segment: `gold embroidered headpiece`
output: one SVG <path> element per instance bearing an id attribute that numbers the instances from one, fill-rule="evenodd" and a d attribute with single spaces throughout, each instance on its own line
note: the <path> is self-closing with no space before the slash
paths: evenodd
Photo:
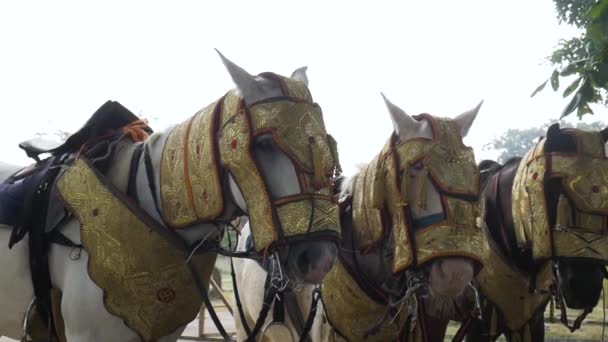
<path id="1" fill-rule="evenodd" d="M 605 154 L 605 140 L 600 132 L 588 132 L 575 129 L 560 129 L 556 126 L 549 129 L 548 138 L 542 140 L 524 156 L 518 168 L 513 187 L 513 216 L 517 241 L 522 247 L 531 248 L 534 259 L 540 261 L 555 257 L 576 257 L 597 259 L 608 263 L 608 233 L 607 229 L 608 209 L 608 161 Z M 546 147 L 557 139 L 570 142 L 570 147 L 562 151 Z"/>
<path id="2" fill-rule="evenodd" d="M 339 239 L 339 215 L 338 206 L 332 192 L 332 177 L 340 171 L 336 143 L 326 132 L 321 109 L 312 99 L 307 87 L 299 81 L 266 72 L 260 76 L 276 80 L 281 86 L 284 96 L 265 100 L 247 105 L 235 90 L 230 91 L 221 99 L 174 128 L 167 139 L 162 158 L 161 175 L 161 195 L 163 220 L 172 228 L 180 228 L 215 219 L 221 214 L 224 208 L 220 170 L 225 170 L 232 175 L 245 199 L 256 251 L 263 251 L 273 243 L 293 239 L 305 234 L 314 234 L 333 239 Z M 300 186 L 300 194 L 278 199 L 271 197 L 267 184 L 253 154 L 254 139 L 262 135 L 271 135 L 273 143 L 294 163 Z"/>
<path id="3" fill-rule="evenodd" d="M 463 256 L 482 261 L 482 235 L 475 223 L 479 193 L 479 174 L 472 149 L 463 144 L 457 124 L 451 119 L 434 117 L 424 114 L 417 117 L 418 120 L 428 120 L 433 130 L 433 139 L 414 138 L 400 143 L 394 134 L 386 144 L 381 152 L 359 175 L 356 182 L 353 200 L 353 221 L 357 238 L 363 248 L 379 242 L 385 234 L 384 229 L 389 228 L 392 233 L 394 244 L 393 272 L 398 272 L 410 266 L 420 265 L 438 257 L 447 256 Z M 423 172 L 427 174 L 439 192 L 443 206 L 443 218 L 422 229 L 415 230 L 409 210 L 407 189 L 411 186 L 411 179 L 407 174 L 410 166 L 421 162 Z M 421 191 L 417 199 L 424 205 L 426 191 Z"/>

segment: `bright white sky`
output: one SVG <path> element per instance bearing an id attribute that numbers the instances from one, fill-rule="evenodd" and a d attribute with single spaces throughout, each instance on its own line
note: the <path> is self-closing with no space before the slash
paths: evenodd
<path id="1" fill-rule="evenodd" d="M 108 99 L 119 101 L 138 115 L 151 119 L 156 131 L 182 121 L 234 86 L 213 48 L 217 48 L 251 73 L 270 71 L 288 75 L 297 67 L 307 65 L 312 95 L 323 108 L 328 131 L 338 140 L 342 164 L 347 174 L 352 174 L 356 164 L 368 161 L 379 151 L 393 129 L 380 91 L 410 114 L 427 113 L 452 117 L 474 106 L 484 98 L 484 105 L 465 142 L 475 148 L 477 159 L 495 157 L 495 153 L 482 150 L 482 146 L 509 128 L 527 128 L 558 117 L 567 100 L 548 89 L 533 99 L 529 95 L 553 70 L 544 60 L 560 39 L 574 33 L 573 29 L 558 26 L 552 1 L 513 0 L 509 1 L 345 1 L 214 1 L 106 1 L 94 3 L 87 1 L 9 1 L 0 3 L 0 126 L 1 160 L 16 163 L 28 163 L 16 144 L 41 131 L 74 130 L 81 126 L 96 109 Z M 606 116 L 606 109 L 596 108 L 597 115 L 584 120 L 593 121 Z"/>

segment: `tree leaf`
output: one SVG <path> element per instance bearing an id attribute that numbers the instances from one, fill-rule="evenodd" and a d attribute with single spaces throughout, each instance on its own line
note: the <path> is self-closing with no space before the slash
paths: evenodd
<path id="1" fill-rule="evenodd" d="M 600 87 L 605 87 L 605 86 L 608 81 L 608 63 L 597 63 L 599 64 L 595 65 L 595 69 L 593 72 L 593 77 L 596 81 Z"/>
<path id="2" fill-rule="evenodd" d="M 550 79 L 551 81 L 551 85 L 554 91 L 558 91 L 557 90 L 559 87 L 559 73 L 557 69 L 553 71 L 553 72 Z"/>
<path id="3" fill-rule="evenodd" d="M 587 27 L 586 34 L 590 41 L 585 47 L 588 54 L 592 56 L 594 48 L 593 44 L 597 44 L 598 46 L 602 46 L 602 41 L 604 38 L 604 31 L 602 25 L 598 23 L 593 23 L 595 24 L 591 24 Z"/>
<path id="4" fill-rule="evenodd" d="M 572 113 L 573 111 L 577 109 L 580 103 L 582 96 L 579 89 L 571 100 L 569 104 L 566 106 L 561 115 L 560 118 L 561 119 Z"/>
<path id="5" fill-rule="evenodd" d="M 546 85 L 548 81 L 547 79 L 546 81 L 542 83 L 542 84 L 537 87 L 531 95 L 531 97 L 533 97 L 538 93 L 543 90 Z"/>
<path id="6" fill-rule="evenodd" d="M 583 115 L 588 114 L 594 114 L 593 110 L 590 108 L 588 103 L 583 103 L 579 105 L 577 112 L 577 116 L 581 119 Z"/>
<path id="7" fill-rule="evenodd" d="M 568 86 L 565 90 L 563 94 L 564 99 L 566 97 L 567 97 L 572 94 L 572 92 L 576 90 L 578 87 L 581 81 L 582 77 L 579 77 Z"/>
<path id="8" fill-rule="evenodd" d="M 604 12 L 608 9 L 608 1 L 599 1 L 591 7 L 587 13 L 587 17 L 591 20 L 597 20 L 602 14 Z"/>
<path id="9" fill-rule="evenodd" d="M 585 59 L 581 60 L 574 61 L 565 66 L 560 72 L 560 76 L 568 76 L 574 74 L 574 73 L 579 72 L 579 68 L 583 66 L 586 61 Z"/>

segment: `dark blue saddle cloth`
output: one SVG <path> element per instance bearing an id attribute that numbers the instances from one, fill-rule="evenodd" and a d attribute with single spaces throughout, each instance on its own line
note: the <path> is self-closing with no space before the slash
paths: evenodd
<path id="1" fill-rule="evenodd" d="M 4 224 L 12 226 L 17 225 L 23 211 L 25 196 L 25 189 L 27 188 L 29 177 L 24 179 L 13 182 L 10 179 L 0 184 L 0 224 Z"/>

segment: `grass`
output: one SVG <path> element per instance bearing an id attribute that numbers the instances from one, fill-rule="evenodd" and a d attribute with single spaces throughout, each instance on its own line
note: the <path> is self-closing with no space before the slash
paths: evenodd
<path id="1" fill-rule="evenodd" d="M 603 295 L 597 306 L 587 317 L 584 321 L 580 329 L 573 333 L 560 323 L 560 311 L 556 309 L 553 323 L 551 322 L 549 308 L 545 311 L 545 335 L 546 341 L 602 341 L 602 329 L 604 320 L 602 307 Z M 232 280 L 229 272 L 222 272 L 222 288 L 227 298 L 232 301 L 233 296 L 232 285 Z M 451 339 L 458 330 L 459 326 L 457 322 L 451 322 L 446 333 L 446 341 L 451 341 Z M 568 316 L 571 322 L 577 317 L 580 312 L 576 310 L 568 310 Z M 608 331 L 606 331 L 604 340 L 608 342 Z M 608 309 L 608 299 L 607 297 L 604 309 Z M 604 282 L 604 289 L 608 289 L 608 282 Z M 506 341 L 502 336 L 498 341 Z"/>

